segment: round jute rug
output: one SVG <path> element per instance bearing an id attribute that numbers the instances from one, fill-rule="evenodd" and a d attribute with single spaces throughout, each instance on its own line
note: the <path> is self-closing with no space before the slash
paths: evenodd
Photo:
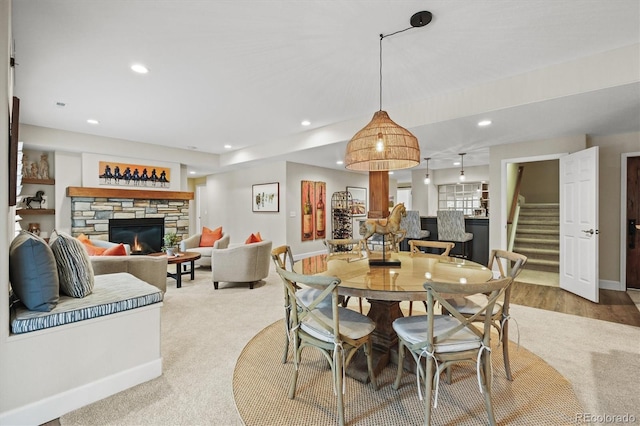
<path id="1" fill-rule="evenodd" d="M 336 398 L 333 393 L 330 369 L 319 351 L 309 348 L 303 350 L 295 400 L 288 399 L 288 389 L 294 366 L 291 360 L 286 364 L 281 363 L 284 340 L 284 324 L 279 321 L 261 331 L 244 348 L 236 364 L 233 380 L 233 389 L 236 406 L 240 416 L 246 425 L 320 425 L 337 424 Z M 492 400 L 497 423 L 505 425 L 554 425 L 575 424 L 575 415 L 583 410 L 568 381 L 540 358 L 523 348 L 512 343 L 510 353 L 513 382 L 508 381 L 505 376 L 501 348 L 497 346 L 492 352 L 493 374 Z M 397 391 L 391 387 L 396 373 L 396 365 L 388 365 L 377 378 L 379 390 L 375 392 L 370 384 L 363 384 L 349 377 L 346 378 L 345 412 L 346 422 L 351 425 L 422 425 L 424 418 L 424 401 L 419 401 L 415 374 L 406 372 L 401 386 Z M 469 425 L 484 424 L 488 422 L 482 396 L 479 390 L 474 365 L 455 366 L 451 385 L 441 380 L 437 408 L 433 409 L 432 424 Z"/>

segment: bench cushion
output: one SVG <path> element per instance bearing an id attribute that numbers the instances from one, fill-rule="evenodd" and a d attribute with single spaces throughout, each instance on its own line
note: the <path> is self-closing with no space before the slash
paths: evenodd
<path id="1" fill-rule="evenodd" d="M 158 288 L 143 281 L 128 273 L 115 273 L 95 276 L 95 285 L 91 294 L 83 298 L 77 298 L 61 295 L 57 306 L 49 312 L 42 312 L 30 311 L 20 303 L 15 305 L 11 311 L 11 331 L 16 334 L 34 331 L 98 317 L 132 309 L 160 302 L 163 298 L 163 294 Z"/>

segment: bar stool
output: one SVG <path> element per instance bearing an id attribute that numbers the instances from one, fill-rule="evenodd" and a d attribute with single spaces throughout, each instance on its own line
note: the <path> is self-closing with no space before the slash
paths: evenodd
<path id="1" fill-rule="evenodd" d="M 464 215 L 463 211 L 457 210 L 437 210 L 438 241 L 449 241 L 458 243 L 462 243 L 462 255 L 461 257 L 469 259 L 472 257 L 472 244 L 468 244 L 471 248 L 467 249 L 467 243 L 473 239 L 473 234 L 466 232 L 465 227 Z"/>

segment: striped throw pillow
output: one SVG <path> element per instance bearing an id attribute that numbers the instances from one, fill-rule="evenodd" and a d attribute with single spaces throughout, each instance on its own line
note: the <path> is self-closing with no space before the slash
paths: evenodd
<path id="1" fill-rule="evenodd" d="M 87 252 L 82 243 L 69 235 L 54 230 L 51 235 L 49 243 L 55 257 L 60 285 L 60 291 L 69 296 L 79 298 L 83 298 L 92 292 L 94 285 L 94 272 Z"/>

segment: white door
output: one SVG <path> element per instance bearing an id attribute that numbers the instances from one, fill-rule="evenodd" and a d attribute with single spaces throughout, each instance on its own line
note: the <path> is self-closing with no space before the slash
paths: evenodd
<path id="1" fill-rule="evenodd" d="M 560 287 L 596 303 L 599 301 L 598 234 L 598 146 L 569 155 L 560 158 Z"/>

